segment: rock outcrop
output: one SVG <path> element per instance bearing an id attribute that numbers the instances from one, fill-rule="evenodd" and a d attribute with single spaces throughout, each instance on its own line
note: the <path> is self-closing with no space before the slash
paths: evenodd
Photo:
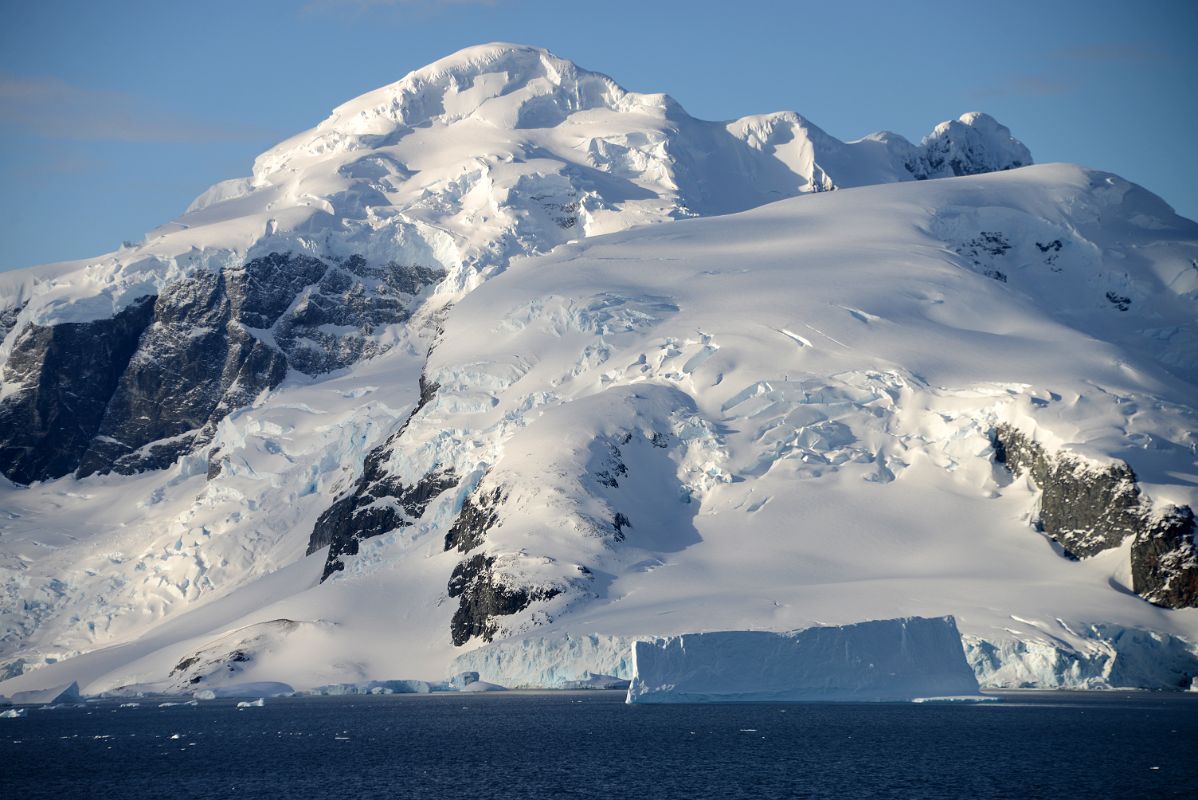
<path id="1" fill-rule="evenodd" d="M 494 618 L 518 613 L 527 608 L 534 602 L 548 600 L 559 594 L 561 590 L 551 587 L 536 588 L 512 587 L 505 585 L 495 572 L 496 557 L 483 554 L 477 554 L 457 564 L 448 585 L 448 596 L 460 600 L 451 622 L 451 634 L 454 645 L 461 646 L 476 636 L 489 643 L 498 631 Z"/>
<path id="2" fill-rule="evenodd" d="M 351 491 L 339 499 L 319 517 L 309 538 L 307 553 L 312 554 L 324 547 L 329 548 L 321 581 L 344 569 L 344 557 L 357 554 L 360 542 L 413 523 L 421 517 L 429 503 L 443 492 L 456 486 L 459 480 L 452 469 L 433 471 L 409 487 L 388 472 L 386 464 L 407 427 L 406 422 L 382 444 L 371 451 L 365 459 L 362 475 Z M 408 422 L 432 399 L 438 387 L 421 376 L 419 401 L 408 417 Z"/>
<path id="3" fill-rule="evenodd" d="M 1193 512 L 1188 506 L 1170 508 L 1153 520 L 1135 536 L 1131 549 L 1131 562 L 1133 590 L 1151 603 L 1169 608 L 1198 607 L 1198 548 L 1195 544 L 1195 521 Z"/>
<path id="4" fill-rule="evenodd" d="M 1003 464 L 1015 475 L 1027 475 L 1040 491 L 1037 527 L 1059 544 L 1068 558 L 1086 558 L 1120 545 L 1132 536 L 1131 559 L 1134 591 L 1149 602 L 1171 608 L 1198 606 L 1198 556 L 1194 542 L 1194 516 L 1189 506 L 1173 507 L 1156 513 L 1139 487 L 1134 471 L 1123 461 L 1099 466 L 1067 452 L 1051 453 L 1025 433 L 1006 423 L 998 425 L 991 434 L 996 462 Z"/>
<path id="5" fill-rule="evenodd" d="M 1131 467 L 1121 461 L 1107 466 L 1094 465 L 1068 453 L 1050 454 L 1029 436 L 1010 425 L 1003 424 L 994 429 L 993 440 L 996 461 L 1003 464 L 1015 475 L 1028 474 L 1041 493 L 1038 516 L 1038 523 L 1043 532 L 1059 543 L 1070 557 L 1085 558 L 1121 544 L 1126 537 L 1140 532 L 1147 522 L 1148 510 Z"/>
<path id="6" fill-rule="evenodd" d="M 146 295 L 110 319 L 44 326 L 30 324 L 17 334 L 4 369 L 3 384 L 14 387 L 0 403 L 0 471 L 12 481 L 25 484 L 72 473 L 95 438 L 113 394 L 137 348 L 139 340 L 152 319 L 156 297 Z"/>
<path id="7" fill-rule="evenodd" d="M 219 420 L 280 383 L 290 368 L 312 376 L 344 367 L 381 351 L 375 335 L 381 326 L 407 321 L 414 296 L 444 274 L 422 266 L 370 266 L 360 255 L 333 262 L 293 253 L 272 253 L 236 267 L 201 271 L 167 285 L 157 296 L 144 297 L 108 320 L 29 327 L 19 333 L 5 368 L 4 381 L 20 387 L 0 407 L 0 471 L 19 484 L 76 473 L 81 476 L 112 471 L 124 474 L 167 467 L 183 454 L 209 441 Z"/>

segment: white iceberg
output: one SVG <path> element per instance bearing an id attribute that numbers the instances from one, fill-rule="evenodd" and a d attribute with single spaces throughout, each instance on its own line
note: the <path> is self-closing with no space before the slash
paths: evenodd
<path id="1" fill-rule="evenodd" d="M 631 677 L 631 648 L 634 637 L 613 635 L 566 633 L 549 635 L 526 635 L 493 642 L 457 656 L 450 666 L 453 673 L 477 673 L 478 679 L 513 688 L 526 689 L 626 688 Z"/>
<path id="2" fill-rule="evenodd" d="M 327 684 L 303 691 L 299 694 L 328 696 L 397 694 L 425 694 L 446 689 L 443 685 L 420 680 L 392 679 Z"/>
<path id="3" fill-rule="evenodd" d="M 296 692 L 290 684 L 274 681 L 259 681 L 227 685 L 207 690 L 212 693 L 212 698 L 205 697 L 200 699 L 233 698 L 243 698 L 259 696 L 271 697 L 288 696 Z"/>
<path id="4" fill-rule="evenodd" d="M 480 693 L 487 692 L 506 691 L 506 687 L 496 684 L 484 681 L 473 681 L 459 688 L 458 691 L 464 693 Z"/>
<path id="5" fill-rule="evenodd" d="M 627 703 L 790 701 L 910 701 L 920 697 L 978 696 L 978 682 L 965 657 L 955 620 L 951 617 L 913 618 L 873 621 L 837 627 L 816 627 L 789 633 L 733 631 L 679 635 L 633 643 L 633 672 Z"/>
<path id="6" fill-rule="evenodd" d="M 74 703 L 83 702 L 77 682 L 43 689 L 16 692 L 9 698 L 11 703 L 15 705 L 44 705 L 66 703 Z"/>
<path id="7" fill-rule="evenodd" d="M 265 703 L 263 698 L 258 698 L 257 700 L 251 701 L 241 701 L 237 703 L 237 708 L 243 708 L 264 707 Z"/>
<path id="8" fill-rule="evenodd" d="M 24 718 L 27 714 L 26 709 L 20 708 L 11 708 L 13 709 L 8 709 L 0 713 L 0 718 Z"/>

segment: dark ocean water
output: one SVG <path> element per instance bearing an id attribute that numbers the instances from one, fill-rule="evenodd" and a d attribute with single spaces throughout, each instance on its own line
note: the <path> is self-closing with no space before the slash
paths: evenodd
<path id="1" fill-rule="evenodd" d="M 161 708 L 149 700 L 132 709 L 107 701 L 76 709 L 31 710 L 25 719 L 0 719 L 0 797 L 6 798 L 337 798 L 829 798 L 852 797 L 935 798 L 1198 798 L 1198 696 L 1133 693 L 1046 693 L 1003 695 L 1003 702 L 978 705 L 849 704 L 625 706 L 622 692 L 408 696 L 268 700 L 264 708 L 237 709 L 231 700 Z"/>

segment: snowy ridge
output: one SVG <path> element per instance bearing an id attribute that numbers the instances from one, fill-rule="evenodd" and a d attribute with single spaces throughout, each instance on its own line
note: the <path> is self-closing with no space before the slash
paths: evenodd
<path id="1" fill-rule="evenodd" d="M 454 277 L 443 287 L 450 300 L 474 285 L 478 273 L 504 265 L 513 256 L 545 251 L 564 241 L 676 218 L 738 211 L 799 193 L 915 178 L 910 164 L 922 163 L 924 149 L 945 137 L 935 132 L 921 150 L 892 133 L 844 144 L 792 112 L 755 116 L 724 124 L 691 118 L 668 95 L 628 93 L 608 77 L 584 70 L 539 48 L 494 43 L 466 49 L 336 108 L 327 120 L 258 156 L 252 176 L 220 182 L 197 198 L 182 217 L 148 233 L 143 242 L 86 262 L 25 270 L 0 276 L 0 299 L 13 309 L 28 301 L 17 324 L 82 321 L 111 315 L 129 303 L 197 270 L 220 268 L 274 252 L 298 252 L 324 258 L 364 257 L 372 265 L 394 263 L 450 270 Z M 998 124 L 985 115 L 969 114 L 952 123 L 953 141 L 968 139 L 969 172 L 1004 169 L 1031 163 L 1023 145 L 984 134 L 967 136 L 963 129 L 989 131 Z M 918 168 L 919 178 L 952 173 Z"/>
<path id="2" fill-rule="evenodd" d="M 101 321 L 134 298 L 219 267 L 227 276 L 272 253 L 309 254 L 330 269 L 438 269 L 441 282 L 404 297 L 403 319 L 354 333 L 379 346 L 327 373 L 292 370 L 210 423 L 209 438 L 153 471 L 0 488 L 0 693 L 78 682 L 84 692 L 274 681 L 296 688 L 444 677 L 451 662 L 508 686 L 586 680 L 586 672 L 623 676 L 616 653 L 632 639 L 717 631 L 792 630 L 886 618 L 955 616 L 978 676 L 994 685 L 1119 685 L 1118 663 L 1167 641 L 1166 672 L 1130 671 L 1131 681 L 1180 681 L 1198 637 L 1198 609 L 1154 607 L 1133 593 L 1129 542 L 1074 562 L 1035 527 L 1042 488 L 995 461 L 994 429 L 1009 424 L 1048 449 L 1100 465 L 1128 464 L 1152 508 L 1195 504 L 1198 228 L 1141 188 L 1108 174 L 1060 164 L 1020 169 L 1027 152 L 990 118 L 972 113 L 914 145 L 888 133 L 844 144 L 788 112 L 717 124 L 690 119 L 665 95 L 638 95 L 532 47 L 490 46 L 464 51 L 338 109 L 327 122 L 263 154 L 251 178 L 215 186 L 182 217 L 133 247 L 96 261 L 0 277 L 0 293 L 14 310 L 5 354 L 30 323 Z M 331 526 L 347 545 L 334 572 L 312 536 L 334 503 L 352 500 L 355 513 Z M 501 651 L 511 683 L 487 672 Z M 571 677 L 545 674 L 554 657 L 572 668 Z M 252 340 L 271 347 L 272 331 L 250 326 Z"/>

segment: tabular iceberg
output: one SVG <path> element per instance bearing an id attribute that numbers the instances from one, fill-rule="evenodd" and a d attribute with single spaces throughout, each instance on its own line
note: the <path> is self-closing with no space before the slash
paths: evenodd
<path id="1" fill-rule="evenodd" d="M 964 656 L 956 623 L 953 617 L 928 618 L 913 617 L 833 627 L 816 627 L 795 632 L 731 631 L 680 635 L 633 643 L 633 675 L 627 703 L 791 701 L 905 701 L 926 697 L 978 695 L 978 683 Z"/>
<path id="2" fill-rule="evenodd" d="M 77 703 L 82 701 L 80 690 L 76 681 L 69 684 L 39 689 L 16 692 L 8 699 L 13 705 L 47 705 L 59 703 Z"/>

